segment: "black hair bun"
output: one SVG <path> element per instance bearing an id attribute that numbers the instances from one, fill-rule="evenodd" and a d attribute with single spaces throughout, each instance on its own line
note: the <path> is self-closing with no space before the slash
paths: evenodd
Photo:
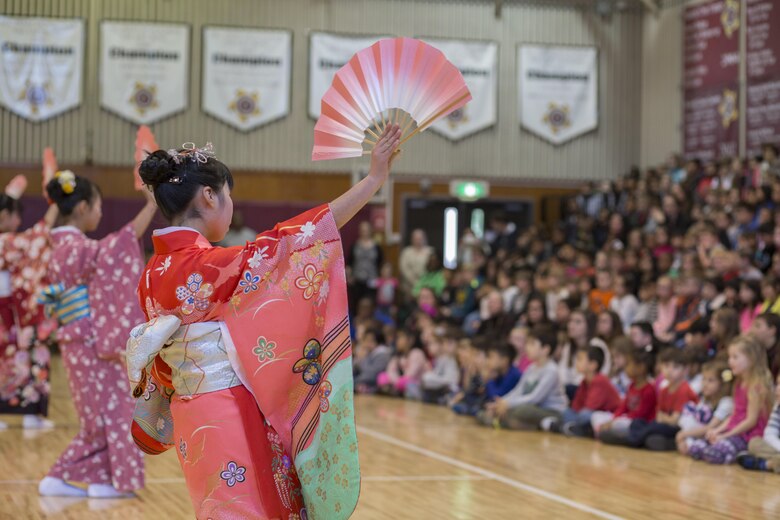
<path id="1" fill-rule="evenodd" d="M 57 178 L 53 178 L 46 184 L 46 191 L 50 200 L 56 204 L 61 204 L 67 196 L 62 187 L 62 186 Z"/>
<path id="2" fill-rule="evenodd" d="M 165 150 L 157 150 L 149 155 L 140 165 L 139 172 L 141 178 L 145 184 L 154 188 L 170 180 L 174 173 L 174 169 L 176 165 L 171 156 Z"/>

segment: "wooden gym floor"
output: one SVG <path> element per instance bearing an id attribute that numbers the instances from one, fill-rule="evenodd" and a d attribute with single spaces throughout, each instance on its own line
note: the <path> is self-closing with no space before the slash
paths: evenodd
<path id="1" fill-rule="evenodd" d="M 509 432 L 477 427 L 472 420 L 455 416 L 446 409 L 398 400 L 362 396 L 356 400 L 363 483 L 355 520 L 442 519 L 602 518 L 607 519 L 780 518 L 780 476 L 747 472 L 737 467 L 713 467 L 673 454 L 660 454 L 603 446 L 588 440 L 570 439 L 550 434 Z M 0 434 L 0 519 L 131 519 L 154 518 L 171 520 L 192 518 L 192 510 L 174 452 L 147 458 L 147 488 L 132 500 L 43 499 L 37 495 L 37 483 L 78 429 L 60 360 L 55 358 L 52 369 L 53 377 L 52 418 L 58 426 L 51 432 L 23 432 L 16 417 L 8 419 L 11 427 Z"/>

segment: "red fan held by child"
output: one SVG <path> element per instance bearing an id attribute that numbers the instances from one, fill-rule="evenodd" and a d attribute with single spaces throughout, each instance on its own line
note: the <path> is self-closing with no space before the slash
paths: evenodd
<path id="1" fill-rule="evenodd" d="M 462 107 L 472 98 L 459 70 L 437 49 L 421 41 L 408 38 L 383 39 L 356 54 L 336 74 L 331 86 L 322 98 L 321 115 L 315 126 L 312 160 L 321 160 L 357 157 L 370 153 L 386 127 L 392 124 L 398 124 L 402 130 L 401 145 L 435 121 Z"/>

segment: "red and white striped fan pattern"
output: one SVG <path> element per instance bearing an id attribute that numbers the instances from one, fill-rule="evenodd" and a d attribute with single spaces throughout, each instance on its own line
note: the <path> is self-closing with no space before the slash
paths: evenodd
<path id="1" fill-rule="evenodd" d="M 462 107 L 472 98 L 459 70 L 437 49 L 419 40 L 408 38 L 383 39 L 356 54 L 336 74 L 332 84 L 323 97 L 321 103 L 321 115 L 315 126 L 312 160 L 321 160 L 358 157 L 370 152 L 386 126 L 394 123 L 400 125 L 402 131 L 401 144 L 425 129 L 436 120 Z"/>

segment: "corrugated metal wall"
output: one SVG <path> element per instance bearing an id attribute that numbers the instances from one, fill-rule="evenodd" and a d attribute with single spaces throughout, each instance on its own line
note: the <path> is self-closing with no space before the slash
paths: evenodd
<path id="1" fill-rule="evenodd" d="M 642 52 L 642 94 L 641 117 L 641 166 L 649 166 L 660 164 L 673 152 L 680 152 L 682 145 L 682 111 L 683 93 L 682 89 L 683 57 L 683 5 L 677 5 L 662 9 L 657 16 L 646 15 L 643 23 Z"/>
<path id="2" fill-rule="evenodd" d="M 84 104 L 78 109 L 48 122 L 33 124 L 0 109 L 0 162 L 38 162 L 43 146 L 53 145 L 62 163 L 131 164 L 135 126 L 98 108 L 98 27 L 101 19 L 152 20 L 190 23 L 192 31 L 192 60 L 189 110 L 152 126 L 161 145 L 170 147 L 185 141 L 213 141 L 219 154 L 231 167 L 256 170 L 325 171 L 350 171 L 352 162 L 310 163 L 313 123 L 306 115 L 308 44 L 309 31 L 328 31 L 497 40 L 500 44 L 499 122 L 496 127 L 455 144 L 431 133 L 412 140 L 395 170 L 406 174 L 483 176 L 548 179 L 603 178 L 617 176 L 639 160 L 642 41 L 642 15 L 636 10 L 615 14 L 605 22 L 590 8 L 575 8 L 565 4 L 505 3 L 501 18 L 496 19 L 492 2 L 463 1 L 357 0 L 0 0 L 0 13 L 29 16 L 81 17 L 88 20 Z M 204 24 L 242 25 L 294 29 L 294 47 L 292 112 L 288 118 L 247 134 L 238 133 L 200 111 L 201 30 Z M 516 45 L 522 42 L 597 45 L 600 53 L 600 125 L 598 130 L 557 148 L 518 128 L 517 110 Z"/>

